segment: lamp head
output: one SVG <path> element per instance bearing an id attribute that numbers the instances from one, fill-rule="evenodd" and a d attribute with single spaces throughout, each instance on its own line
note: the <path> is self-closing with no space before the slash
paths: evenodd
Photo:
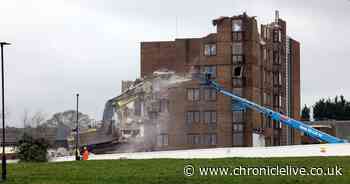
<path id="1" fill-rule="evenodd" d="M 11 45 L 11 43 L 5 42 L 0 42 L 0 45 Z"/>

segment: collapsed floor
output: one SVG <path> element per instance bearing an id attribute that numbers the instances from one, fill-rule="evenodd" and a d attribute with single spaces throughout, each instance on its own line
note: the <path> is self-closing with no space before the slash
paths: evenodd
<path id="1" fill-rule="evenodd" d="M 162 132 L 166 131 L 169 120 L 169 112 L 168 108 L 169 102 L 169 93 L 172 88 L 175 88 L 182 83 L 190 80 L 190 77 L 183 75 L 176 74 L 170 71 L 155 71 L 152 76 L 142 79 L 138 79 L 134 81 L 122 81 L 122 94 L 107 101 L 104 112 L 103 121 L 111 124 L 111 131 L 115 133 L 118 138 L 118 141 L 120 145 L 116 151 L 131 152 L 136 151 L 153 151 L 158 145 L 167 144 L 168 138 L 162 135 Z"/>

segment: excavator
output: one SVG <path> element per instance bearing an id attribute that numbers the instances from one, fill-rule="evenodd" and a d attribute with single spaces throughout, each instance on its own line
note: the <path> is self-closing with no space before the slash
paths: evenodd
<path id="1" fill-rule="evenodd" d="M 347 143 L 347 141 L 318 130 L 300 121 L 291 118 L 283 114 L 262 106 L 246 99 L 232 93 L 224 89 L 219 83 L 212 79 L 212 75 L 209 71 L 205 73 L 200 75 L 195 76 L 194 79 L 199 80 L 202 85 L 208 86 L 216 90 L 217 92 L 229 97 L 231 97 L 234 102 L 239 104 L 243 108 L 248 108 L 256 111 L 261 113 L 265 116 L 272 119 L 272 120 L 277 121 L 292 128 L 296 129 L 317 140 L 321 142 L 332 143 Z"/>

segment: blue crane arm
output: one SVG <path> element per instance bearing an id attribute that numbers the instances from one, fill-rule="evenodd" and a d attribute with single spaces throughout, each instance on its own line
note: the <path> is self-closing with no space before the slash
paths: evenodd
<path id="1" fill-rule="evenodd" d="M 267 117 L 269 117 L 273 120 L 281 122 L 281 123 L 305 133 L 309 136 L 321 141 L 323 141 L 329 143 L 344 143 L 348 141 L 341 139 L 340 139 L 311 127 L 311 126 L 305 124 L 300 121 L 293 119 L 282 114 L 278 112 L 276 112 L 268 108 L 262 106 L 243 98 L 236 95 L 230 92 L 225 90 L 222 86 L 217 83 L 216 81 L 210 80 L 210 73 L 204 80 L 205 84 L 213 88 L 219 92 L 225 95 L 230 97 L 234 100 L 238 102 L 245 107 L 255 110 L 263 114 Z"/>

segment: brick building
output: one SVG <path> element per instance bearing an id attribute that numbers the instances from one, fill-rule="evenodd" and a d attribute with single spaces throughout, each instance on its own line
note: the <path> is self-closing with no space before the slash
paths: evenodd
<path id="1" fill-rule="evenodd" d="M 212 71 L 216 80 L 228 90 L 232 90 L 236 94 L 262 105 L 283 113 L 299 120 L 300 108 L 300 43 L 287 36 L 286 22 L 279 18 L 277 10 L 275 21 L 267 25 L 261 25 L 259 33 L 256 19 L 245 14 L 229 17 L 222 17 L 212 20 L 218 31 L 201 38 L 175 39 L 175 41 L 156 42 L 141 42 L 141 77 L 145 77 L 160 69 L 166 69 L 181 73 L 186 73 L 193 70 L 201 72 Z M 266 146 L 296 144 L 300 144 L 300 134 L 278 122 L 272 122 L 258 113 L 249 109 L 244 110 L 235 105 L 230 98 L 217 94 L 214 90 L 200 86 L 198 82 L 192 81 L 185 84 L 175 92 L 170 100 L 170 108 L 172 115 L 171 121 L 167 131 L 161 134 L 166 136 L 167 144 L 163 145 L 164 149 L 200 148 L 211 147 L 244 146 Z"/>

